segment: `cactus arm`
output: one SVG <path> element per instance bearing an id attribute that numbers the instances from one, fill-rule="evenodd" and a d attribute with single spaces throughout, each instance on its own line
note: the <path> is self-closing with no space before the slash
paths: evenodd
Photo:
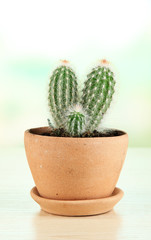
<path id="1" fill-rule="evenodd" d="M 73 108 L 68 109 L 68 112 L 66 114 L 66 130 L 70 135 L 71 136 L 77 136 L 77 137 L 81 135 L 85 130 L 85 128 L 86 116 L 84 111 L 81 105 L 77 104 L 75 105 L 71 107 Z"/>
<path id="2" fill-rule="evenodd" d="M 74 111 L 75 112 L 71 112 L 70 115 L 67 116 L 67 132 L 72 136 L 77 136 L 77 137 L 81 135 L 83 133 L 84 129 L 85 121 L 85 117 L 82 113 Z"/>
<path id="3" fill-rule="evenodd" d="M 108 66 L 104 65 L 102 66 L 100 65 L 95 68 L 92 71 L 87 77 L 87 79 L 84 85 L 83 94 L 83 98 L 81 102 L 82 105 L 86 112 L 89 116 L 89 119 L 87 127 L 88 130 L 92 131 L 97 128 L 105 113 L 109 107 L 114 93 L 114 88 L 115 84 L 114 75 L 113 73 Z"/>
<path id="4" fill-rule="evenodd" d="M 47 119 L 49 127 L 52 129 L 54 129 L 54 127 L 50 120 L 51 119 Z"/>
<path id="5" fill-rule="evenodd" d="M 64 117 L 65 113 L 70 106 L 76 103 L 77 103 L 78 98 L 77 79 L 75 75 L 75 74 L 71 68 L 65 65 L 63 65 L 55 69 L 55 70 L 50 78 L 49 88 L 48 97 L 49 106 L 51 114 L 55 122 L 57 128 L 58 127 L 62 127 L 64 124 Z"/>

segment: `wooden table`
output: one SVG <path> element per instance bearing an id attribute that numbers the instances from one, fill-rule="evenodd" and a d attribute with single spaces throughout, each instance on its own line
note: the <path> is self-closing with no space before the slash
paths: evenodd
<path id="1" fill-rule="evenodd" d="M 51 215 L 41 211 L 39 205 L 32 200 L 29 194 L 30 190 L 34 185 L 27 163 L 23 148 L 3 149 L 0 152 L 0 230 L 0 239 L 3 240 L 53 240 L 69 240 L 67 239 L 74 240 L 96 240 L 100 239 L 107 240 L 123 239 L 127 240 L 131 239 L 144 240 L 151 240 L 151 149 L 129 149 L 124 167 L 117 186 L 123 189 L 125 193 L 124 197 L 113 210 L 108 213 L 101 215 L 85 217 L 67 217 Z"/>

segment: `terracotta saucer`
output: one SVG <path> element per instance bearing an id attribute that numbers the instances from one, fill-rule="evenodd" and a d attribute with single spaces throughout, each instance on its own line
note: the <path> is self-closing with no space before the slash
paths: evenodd
<path id="1" fill-rule="evenodd" d="M 46 212 L 58 215 L 71 216 L 81 216 L 92 215 L 101 214 L 109 211 L 120 201 L 123 196 L 123 191 L 119 188 L 115 188 L 111 196 L 106 198 L 97 199 L 85 200 L 59 200 L 47 199 L 40 196 L 38 192 L 36 187 L 31 188 L 31 197 L 41 206 L 42 210 L 46 211 Z"/>

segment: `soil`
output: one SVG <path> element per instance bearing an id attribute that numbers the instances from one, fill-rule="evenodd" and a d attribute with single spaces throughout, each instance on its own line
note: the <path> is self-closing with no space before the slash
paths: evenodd
<path id="1" fill-rule="evenodd" d="M 115 129 L 110 129 L 103 132 L 100 132 L 96 130 L 95 129 L 92 133 L 88 132 L 85 132 L 79 136 L 78 137 L 85 138 L 94 137 L 109 137 L 120 136 L 124 134 L 123 132 Z M 49 131 L 41 133 L 40 135 L 47 136 L 68 137 L 72 137 L 62 128 L 58 128 L 60 129 L 52 129 Z M 74 136 L 75 137 L 77 137 L 78 136 Z"/>

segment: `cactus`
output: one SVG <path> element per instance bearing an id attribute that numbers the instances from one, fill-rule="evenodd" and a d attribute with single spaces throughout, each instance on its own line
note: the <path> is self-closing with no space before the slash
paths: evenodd
<path id="1" fill-rule="evenodd" d="M 85 116 L 83 111 L 79 105 L 77 105 L 72 109 L 71 109 L 67 115 L 67 120 L 66 129 L 68 133 L 72 136 L 79 136 L 84 132 L 85 128 Z"/>
<path id="2" fill-rule="evenodd" d="M 47 119 L 49 127 L 52 129 L 54 129 L 54 127 L 49 118 Z"/>
<path id="3" fill-rule="evenodd" d="M 115 84 L 114 75 L 110 68 L 108 63 L 106 60 L 102 60 L 100 64 L 96 67 L 87 75 L 87 79 L 84 84 L 82 99 L 80 101 L 81 105 L 77 104 L 78 102 L 78 98 L 77 79 L 75 74 L 71 68 L 66 65 L 67 61 L 63 61 L 63 65 L 55 69 L 50 79 L 49 88 L 49 97 L 48 95 L 50 110 L 55 123 L 54 127 L 48 119 L 48 123 L 51 128 L 58 127 L 59 128 L 63 128 L 67 131 L 70 136 L 80 136 L 85 131 L 89 132 L 89 134 L 96 130 L 102 119 L 105 113 L 109 107 L 113 97 Z"/>
<path id="4" fill-rule="evenodd" d="M 56 69 L 54 71 L 51 77 L 50 76 L 49 90 L 49 94 L 48 99 L 49 103 L 50 111 L 55 122 L 56 127 L 62 127 L 64 124 L 64 115 L 68 108 L 74 104 L 76 104 L 78 99 L 77 88 L 77 79 L 72 69 L 66 65 L 67 61 L 63 61 L 63 65 L 60 66 Z"/>
<path id="5" fill-rule="evenodd" d="M 114 93 L 114 88 L 115 84 L 114 75 L 113 73 L 108 66 L 108 62 L 106 60 L 102 60 L 100 65 L 95 68 L 92 69 L 91 73 L 87 75 L 87 79 L 84 84 L 83 95 L 81 103 L 86 112 L 89 117 L 89 122 L 86 128 L 90 131 L 92 131 L 97 128 L 105 113 L 109 107 L 112 100 L 112 97 Z"/>

